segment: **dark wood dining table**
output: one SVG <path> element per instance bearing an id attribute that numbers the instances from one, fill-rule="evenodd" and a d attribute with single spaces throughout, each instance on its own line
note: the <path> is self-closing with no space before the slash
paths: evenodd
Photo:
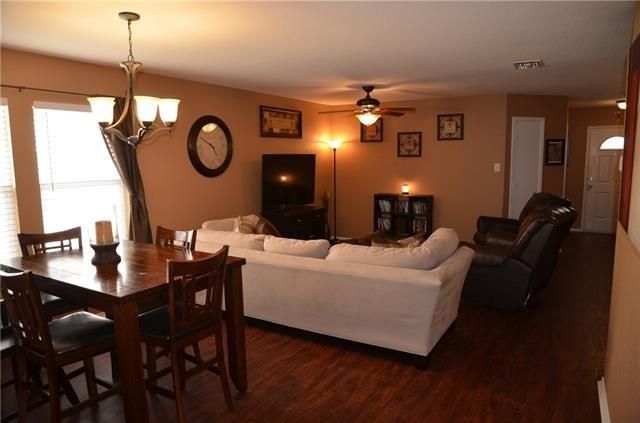
<path id="1" fill-rule="evenodd" d="M 140 313 L 167 303 L 166 260 L 184 260 L 208 257 L 208 253 L 156 247 L 155 245 L 122 240 L 117 251 L 123 260 L 117 265 L 92 266 L 93 251 L 89 248 L 56 252 L 21 258 L 2 259 L 1 264 L 12 269 L 32 272 L 34 282 L 40 290 L 79 304 L 101 310 L 112 315 L 115 325 L 119 377 L 127 422 L 148 422 L 148 411 L 138 319 Z M 243 313 L 242 266 L 246 263 L 244 258 L 229 256 L 224 287 L 229 373 L 237 389 L 243 392 L 247 390 L 246 356 Z"/>

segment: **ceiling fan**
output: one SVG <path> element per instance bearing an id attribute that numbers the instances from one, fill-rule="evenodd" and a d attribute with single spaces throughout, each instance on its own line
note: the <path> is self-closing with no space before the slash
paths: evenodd
<path id="1" fill-rule="evenodd" d="M 341 113 L 350 113 L 350 115 L 356 116 L 361 123 L 366 126 L 369 126 L 373 124 L 383 115 L 394 116 L 402 116 L 408 112 L 415 112 L 416 108 L 406 107 L 398 107 L 380 108 L 380 101 L 370 96 L 371 92 L 375 89 L 375 85 L 366 85 L 362 87 L 366 94 L 364 98 L 358 100 L 356 104 L 358 108 L 349 110 L 336 110 L 319 112 L 320 114 Z"/>

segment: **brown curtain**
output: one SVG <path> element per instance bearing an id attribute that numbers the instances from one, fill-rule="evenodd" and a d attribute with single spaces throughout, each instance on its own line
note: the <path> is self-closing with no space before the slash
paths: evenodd
<path id="1" fill-rule="evenodd" d="M 150 243 L 152 242 L 152 235 L 149 220 L 144 188 L 137 160 L 136 149 L 131 145 L 119 139 L 114 135 L 109 135 L 103 132 L 103 136 L 106 146 L 120 176 L 129 194 L 130 206 L 129 235 L 129 239 L 136 241 Z M 130 119 L 126 119 L 117 127 L 123 134 L 128 135 L 134 134 L 137 129 L 134 124 L 133 119 L 133 115 L 129 114 Z M 119 118 L 124 108 L 125 98 L 117 98 L 114 110 L 114 116 Z"/>

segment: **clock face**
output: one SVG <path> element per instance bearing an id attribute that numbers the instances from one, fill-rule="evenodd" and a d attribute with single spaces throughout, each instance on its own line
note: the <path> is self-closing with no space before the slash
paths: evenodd
<path id="1" fill-rule="evenodd" d="M 205 176 L 211 177 L 216 176 L 224 172 L 230 163 L 232 155 L 232 141 L 230 132 L 223 121 L 213 116 L 204 116 L 194 123 L 189 134 L 188 145 L 189 157 L 195 169 L 200 173 Z"/>

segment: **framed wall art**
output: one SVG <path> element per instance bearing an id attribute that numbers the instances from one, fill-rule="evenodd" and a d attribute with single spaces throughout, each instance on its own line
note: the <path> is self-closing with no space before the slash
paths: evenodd
<path id="1" fill-rule="evenodd" d="M 360 124 L 360 141 L 364 143 L 367 142 L 383 142 L 383 119 L 379 118 L 374 124 L 367 126 Z"/>
<path id="2" fill-rule="evenodd" d="M 398 132 L 397 137 L 397 157 L 421 157 L 422 153 L 422 132 Z"/>
<path id="3" fill-rule="evenodd" d="M 464 140 L 464 114 L 460 113 L 458 114 L 445 114 L 437 115 L 437 125 L 438 123 L 437 132 L 437 140 L 443 141 L 454 140 Z"/>
<path id="4" fill-rule="evenodd" d="M 302 138 L 302 113 L 298 111 L 260 105 L 260 137 L 287 138 Z"/>
<path id="5" fill-rule="evenodd" d="M 545 142 L 545 165 L 564 165 L 565 157 L 565 139 L 547 139 Z"/>

